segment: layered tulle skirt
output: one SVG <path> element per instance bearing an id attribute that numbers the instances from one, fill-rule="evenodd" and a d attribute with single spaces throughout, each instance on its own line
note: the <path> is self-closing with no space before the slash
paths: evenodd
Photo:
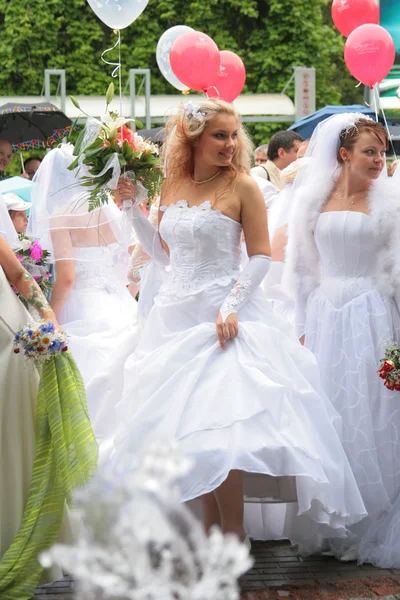
<path id="1" fill-rule="evenodd" d="M 139 326 L 137 320 L 137 303 L 132 297 L 123 282 L 97 282 L 96 285 L 88 286 L 81 285 L 73 288 L 59 317 L 59 322 L 68 335 L 68 344 L 84 380 L 90 417 L 95 435 L 100 445 L 100 452 L 104 449 L 103 442 L 115 434 L 116 422 L 115 403 L 120 399 L 123 387 L 123 365 L 136 346 L 140 336 Z"/>
<path id="2" fill-rule="evenodd" d="M 324 537 L 346 535 L 346 527 L 362 518 L 365 510 L 351 471 L 340 442 L 340 419 L 321 390 L 318 371 L 313 354 L 299 344 L 290 327 L 272 314 L 270 306 L 259 289 L 239 312 L 239 335 L 222 350 L 217 340 L 215 326 L 219 308 L 232 287 L 232 282 L 227 285 L 215 284 L 195 294 L 179 297 L 161 293 L 157 297 L 146 323 L 140 343 L 125 363 L 123 396 L 116 409 L 120 425 L 114 440 L 113 462 L 116 469 L 131 469 L 142 446 L 149 438 L 174 440 L 184 452 L 195 459 L 195 466 L 182 482 L 182 500 L 188 501 L 215 490 L 234 468 L 243 471 L 245 496 L 255 501 L 287 501 L 295 503 L 296 509 L 284 532 L 306 552 L 321 546 Z"/>
<path id="3" fill-rule="evenodd" d="M 386 390 L 376 371 L 385 352 L 385 347 L 398 337 L 400 330 L 400 319 L 395 303 L 372 288 L 366 278 L 358 278 L 357 282 L 336 279 L 332 282 L 327 279 L 310 297 L 307 305 L 306 344 L 316 355 L 320 370 L 323 388 L 342 418 L 343 428 L 343 445 L 353 471 L 369 516 L 363 523 L 355 527 L 353 543 L 335 544 L 339 555 L 353 546 L 357 548 L 360 540 L 374 522 L 389 509 L 400 491 L 400 396 L 398 392 Z"/>

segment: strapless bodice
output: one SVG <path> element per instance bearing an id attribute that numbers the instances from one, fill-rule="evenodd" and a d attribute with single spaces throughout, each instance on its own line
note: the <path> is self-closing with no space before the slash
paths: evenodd
<path id="1" fill-rule="evenodd" d="M 363 213 L 352 211 L 333 211 L 323 213 L 319 216 L 315 233 L 315 241 L 318 250 L 321 270 L 320 287 L 324 294 L 329 297 L 333 304 L 338 307 L 363 293 L 376 288 L 374 275 L 376 267 L 377 241 L 373 233 L 371 217 Z"/>
<path id="2" fill-rule="evenodd" d="M 160 235 L 169 247 L 171 268 L 168 280 L 162 289 L 162 293 L 167 293 L 182 296 L 199 292 L 214 284 L 226 285 L 237 276 L 240 270 L 241 254 L 241 237 L 242 227 L 240 223 L 221 213 L 221 211 L 212 209 L 211 202 L 207 201 L 197 206 L 190 207 L 185 199 L 161 209 L 164 213 L 160 226 Z"/>

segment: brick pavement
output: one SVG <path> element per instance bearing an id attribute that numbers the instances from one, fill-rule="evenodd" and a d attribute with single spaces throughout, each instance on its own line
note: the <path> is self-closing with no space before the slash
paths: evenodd
<path id="1" fill-rule="evenodd" d="M 342 563 L 330 557 L 316 556 L 300 559 L 287 542 L 253 542 L 252 553 L 255 559 L 255 564 L 252 570 L 241 579 L 242 600 L 281 600 L 285 598 L 292 600 L 369 600 L 377 598 L 384 600 L 400 600 L 400 570 L 383 570 L 367 565 L 361 567 L 354 563 Z M 38 588 L 33 600 L 73 600 L 73 582 L 69 577 L 59 582 Z"/>

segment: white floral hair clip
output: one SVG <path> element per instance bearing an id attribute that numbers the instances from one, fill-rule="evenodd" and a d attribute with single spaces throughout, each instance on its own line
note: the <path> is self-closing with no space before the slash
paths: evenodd
<path id="1" fill-rule="evenodd" d="M 201 112 L 199 106 L 190 102 L 183 105 L 183 111 L 185 115 L 186 118 L 191 117 L 200 122 L 204 121 L 204 119 L 206 115 L 206 113 Z"/>
<path id="2" fill-rule="evenodd" d="M 357 126 L 358 122 L 362 119 L 373 121 L 373 119 L 367 115 L 360 113 L 351 113 L 353 114 L 349 114 L 348 122 L 347 123 L 343 128 L 341 134 L 347 134 L 353 129 L 357 128 Z"/>

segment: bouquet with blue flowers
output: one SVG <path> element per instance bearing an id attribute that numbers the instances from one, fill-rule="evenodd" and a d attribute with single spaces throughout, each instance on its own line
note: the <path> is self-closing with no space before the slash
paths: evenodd
<path id="1" fill-rule="evenodd" d="M 29 492 L 20 527 L 14 540 L 0 560 L 0 598 L 19 600 L 33 597 L 42 575 L 43 569 L 37 558 L 39 554 L 53 545 L 59 537 L 66 501 L 70 502 L 73 491 L 87 483 L 96 471 L 98 450 L 89 417 L 83 381 L 72 356 L 68 350 L 66 334 L 56 329 L 52 322 L 43 321 L 30 324 L 16 332 L 14 338 L 14 354 L 22 354 L 40 368 L 40 379 L 37 396 L 35 425 L 36 437 L 35 459 L 33 464 Z M 20 361 L 22 357 L 16 356 L 14 361 Z"/>
<path id="2" fill-rule="evenodd" d="M 14 340 L 14 353 L 18 354 L 22 351 L 27 358 L 32 359 L 37 363 L 41 363 L 52 358 L 57 354 L 68 350 L 66 333 L 56 330 L 53 322 L 39 322 L 27 326 L 15 333 Z"/>

